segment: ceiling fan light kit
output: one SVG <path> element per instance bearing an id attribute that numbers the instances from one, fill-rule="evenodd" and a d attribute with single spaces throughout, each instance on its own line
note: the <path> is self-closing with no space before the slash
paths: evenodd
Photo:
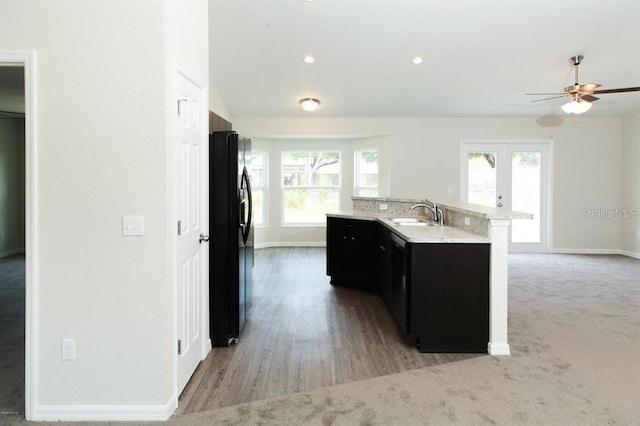
<path id="1" fill-rule="evenodd" d="M 591 102 L 584 101 L 578 98 L 572 101 L 561 106 L 563 111 L 568 114 L 581 114 L 587 112 L 592 106 Z"/>
<path id="2" fill-rule="evenodd" d="M 640 87 L 632 87 L 612 89 L 606 89 L 598 90 L 600 84 L 591 83 L 580 85 L 578 77 L 578 69 L 580 64 L 584 58 L 583 55 L 577 55 L 569 58 L 569 62 L 572 64 L 575 74 L 575 84 L 564 88 L 562 93 L 528 93 L 525 95 L 546 95 L 551 97 L 535 100 L 531 102 L 537 102 L 566 97 L 570 97 L 571 101 L 561 106 L 562 110 L 568 114 L 575 114 L 577 119 L 579 114 L 585 113 L 591 109 L 592 103 L 600 99 L 592 95 L 596 94 L 619 93 L 640 91 Z"/>

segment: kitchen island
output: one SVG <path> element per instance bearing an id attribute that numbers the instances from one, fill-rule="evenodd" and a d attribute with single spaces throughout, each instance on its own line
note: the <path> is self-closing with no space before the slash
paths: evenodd
<path id="1" fill-rule="evenodd" d="M 437 202 L 444 212 L 444 226 L 404 226 L 390 220 L 398 217 L 424 219 L 427 213 L 409 208 L 425 200 L 353 197 L 353 211 L 327 214 L 327 272 L 333 284 L 344 285 L 380 293 L 400 327 L 422 352 L 487 352 L 492 355 L 506 355 L 510 353 L 507 338 L 507 249 L 508 229 L 511 218 L 531 218 L 528 214 L 503 211 L 456 202 Z"/>

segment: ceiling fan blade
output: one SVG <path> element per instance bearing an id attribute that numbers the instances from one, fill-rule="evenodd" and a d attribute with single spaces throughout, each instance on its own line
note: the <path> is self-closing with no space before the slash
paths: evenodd
<path id="1" fill-rule="evenodd" d="M 559 92 L 556 92 L 552 93 L 525 93 L 525 95 L 544 96 L 551 96 L 555 95 L 557 96 L 564 95 L 564 93 Z"/>
<path id="2" fill-rule="evenodd" d="M 531 101 L 532 102 L 539 102 L 553 99 L 557 99 L 565 97 L 564 95 L 558 95 L 556 96 L 551 97 L 540 99 L 539 99 Z M 556 95 L 555 93 L 554 95 Z"/>
<path id="3" fill-rule="evenodd" d="M 591 93 L 596 94 L 618 93 L 619 93 L 640 91 L 640 87 L 629 87 L 627 88 L 607 89 L 599 90 L 595 90 Z"/>
<path id="4" fill-rule="evenodd" d="M 591 102 L 593 102 L 599 99 L 598 97 L 593 96 L 589 94 L 584 94 L 579 97 L 584 101 Z"/>
<path id="5" fill-rule="evenodd" d="M 580 93 L 591 93 L 599 87 L 602 85 L 598 84 L 590 83 L 588 84 L 587 84 L 579 86 L 578 91 Z"/>

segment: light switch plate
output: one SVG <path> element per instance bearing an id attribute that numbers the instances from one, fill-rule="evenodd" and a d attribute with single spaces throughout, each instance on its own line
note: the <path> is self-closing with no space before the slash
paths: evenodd
<path id="1" fill-rule="evenodd" d="M 140 236 L 144 235 L 144 220 L 143 216 L 135 215 L 125 215 L 122 219 L 122 236 Z"/>

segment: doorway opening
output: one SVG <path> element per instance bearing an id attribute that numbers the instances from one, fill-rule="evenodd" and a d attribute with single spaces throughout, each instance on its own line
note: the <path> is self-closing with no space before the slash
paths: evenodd
<path id="1" fill-rule="evenodd" d="M 34 238 L 35 234 L 34 206 L 35 192 L 35 107 L 35 51 L 0 51 L 0 121 L 0 283 L 7 296 L 2 298 L 3 302 L 8 302 L 7 309 L 3 306 L 0 317 L 3 357 L 2 374 L 8 374 L 9 386 L 4 386 L 0 396 L 0 407 L 3 413 L 3 420 L 30 420 L 32 412 L 33 371 L 32 340 L 34 334 L 33 323 L 35 252 Z"/>
<path id="2" fill-rule="evenodd" d="M 509 252 L 548 252 L 549 216 L 549 171 L 551 141 L 511 141 L 503 142 L 481 141 L 463 141 L 461 147 L 461 195 L 463 201 L 495 208 L 499 211 L 517 211 L 533 214 L 533 219 L 512 219 L 510 229 Z"/>
<path id="3" fill-rule="evenodd" d="M 25 241 L 25 123 L 24 66 L 1 64 L 0 69 L 0 313 L 0 347 L 3 353 L 3 358 L 0 370 L 0 381 L 3 385 L 0 394 L 0 409 L 11 416 L 23 416 L 25 403 L 24 383 L 25 323 L 25 259 L 24 255 Z"/>

